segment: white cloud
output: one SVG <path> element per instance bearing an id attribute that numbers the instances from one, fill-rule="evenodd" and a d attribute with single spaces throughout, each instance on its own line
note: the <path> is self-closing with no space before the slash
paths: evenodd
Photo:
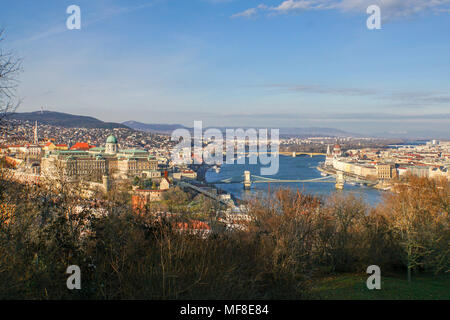
<path id="1" fill-rule="evenodd" d="M 279 5 L 270 9 L 273 10 L 281 12 L 285 12 L 303 10 L 314 9 L 316 4 L 315 1 L 299 0 L 298 1 L 292 0 L 287 0 L 283 2 Z"/>
<path id="2" fill-rule="evenodd" d="M 267 13 L 281 13 L 285 14 L 303 11 L 318 10 L 333 10 L 341 12 L 360 12 L 364 13 L 369 5 L 377 5 L 381 8 L 384 19 L 402 18 L 423 12 L 446 13 L 450 13 L 450 0 L 284 0 L 279 5 L 269 6 L 262 4 L 257 7 L 248 9 L 232 16 L 233 18 L 240 17 L 246 17 L 255 15 L 259 12 L 265 11 Z"/>
<path id="3" fill-rule="evenodd" d="M 231 18 L 236 18 L 243 17 L 248 18 L 252 16 L 256 15 L 257 11 L 257 8 L 251 8 L 242 12 L 232 15 Z"/>
<path id="4" fill-rule="evenodd" d="M 242 17 L 245 18 L 249 18 L 253 16 L 257 15 L 258 11 L 263 10 L 267 10 L 269 7 L 263 4 L 261 4 L 256 7 L 257 8 L 251 8 L 246 10 L 242 12 L 237 13 L 231 16 L 231 18 L 238 18 Z"/>

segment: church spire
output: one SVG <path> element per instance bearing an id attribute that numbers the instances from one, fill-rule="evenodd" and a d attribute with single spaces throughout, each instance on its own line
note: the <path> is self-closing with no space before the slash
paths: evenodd
<path id="1" fill-rule="evenodd" d="M 38 145 L 38 128 L 37 121 L 35 122 L 34 135 L 34 144 L 37 145 Z"/>

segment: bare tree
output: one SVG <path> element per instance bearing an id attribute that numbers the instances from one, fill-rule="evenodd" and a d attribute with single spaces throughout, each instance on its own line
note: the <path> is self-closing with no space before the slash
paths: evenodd
<path id="1" fill-rule="evenodd" d="M 0 133 L 4 128 L 4 118 L 10 113 L 16 110 L 20 102 L 16 97 L 18 82 L 17 78 L 22 68 L 22 60 L 15 58 L 13 53 L 5 50 L 0 46 Z M 4 29 L 0 29 L 0 45 L 4 39 Z"/>

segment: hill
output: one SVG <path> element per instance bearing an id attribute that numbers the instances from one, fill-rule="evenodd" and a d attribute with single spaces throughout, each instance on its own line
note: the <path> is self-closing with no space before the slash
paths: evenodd
<path id="1" fill-rule="evenodd" d="M 307 127 L 303 128 L 280 128 L 280 136 L 299 136 L 312 137 L 310 136 L 319 137 L 362 137 L 362 134 L 353 133 L 337 129 L 332 128 L 320 127 Z"/>
<path id="2" fill-rule="evenodd" d="M 105 129 L 122 128 L 127 128 L 127 126 L 123 124 L 118 123 L 104 122 L 100 120 L 93 117 L 76 115 L 58 112 L 48 111 L 39 111 L 35 112 L 15 113 L 7 115 L 7 119 L 12 119 L 24 121 L 30 121 L 32 122 L 37 121 L 42 124 L 52 125 L 57 126 L 69 128 L 101 128 Z"/>
<path id="3" fill-rule="evenodd" d="M 160 133 L 167 134 L 171 134 L 174 130 L 178 129 L 182 129 L 193 130 L 191 129 L 179 124 L 148 124 L 135 121 L 126 121 L 121 124 L 125 125 L 130 128 L 141 131 L 147 132 Z"/>
<path id="4" fill-rule="evenodd" d="M 332 128 L 307 127 L 309 128 L 280 128 L 280 136 L 313 136 L 342 137 L 347 137 L 349 136 L 358 137 L 362 135 L 355 134 Z M 179 124 L 148 124 L 140 122 L 134 121 L 126 121 L 128 122 L 123 122 L 123 124 L 133 129 L 141 131 L 159 133 L 169 134 L 178 129 L 186 129 L 193 132 L 193 128 L 189 128 Z M 228 128 L 222 127 L 216 128 L 224 132 Z M 248 129 L 247 127 L 242 129 Z"/>

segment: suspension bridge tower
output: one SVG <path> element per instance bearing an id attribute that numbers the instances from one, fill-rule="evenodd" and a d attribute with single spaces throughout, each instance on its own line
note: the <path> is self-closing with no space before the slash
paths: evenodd
<path id="1" fill-rule="evenodd" d="M 250 171 L 244 171 L 244 180 L 243 185 L 244 183 L 244 189 L 246 190 L 250 190 L 252 182 L 251 184 L 251 175 Z"/>
<path id="2" fill-rule="evenodd" d="M 342 171 L 338 171 L 336 177 L 336 183 L 335 187 L 340 190 L 344 189 L 344 185 L 345 181 L 344 174 Z"/>

